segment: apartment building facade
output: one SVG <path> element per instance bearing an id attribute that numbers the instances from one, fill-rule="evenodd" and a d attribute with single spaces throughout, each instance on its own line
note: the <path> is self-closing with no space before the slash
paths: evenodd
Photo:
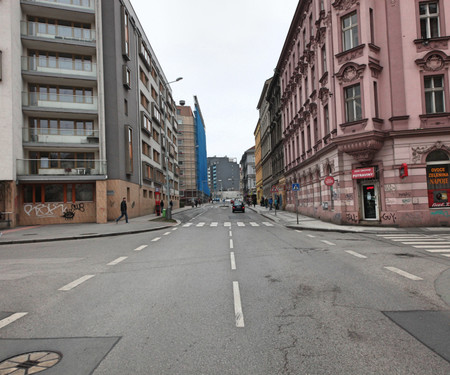
<path id="1" fill-rule="evenodd" d="M 172 199 L 178 205 L 178 191 L 175 107 L 167 81 L 129 1 L 73 0 L 5 0 L 0 3 L 0 12 L 6 37 L 1 42 L 3 79 L 0 83 L 1 107 L 0 129 L 7 136 L 0 141 L 7 151 L 0 168 L 1 210 L 9 225 L 27 225 L 84 222 L 104 223 L 119 216 L 122 197 L 127 197 L 129 217 L 154 212 L 156 199 Z"/>
<path id="2" fill-rule="evenodd" d="M 256 190 L 257 202 L 259 203 L 263 197 L 263 184 L 262 171 L 261 148 L 261 123 L 259 119 L 254 132 L 255 142 L 255 180 Z"/>
<path id="3" fill-rule="evenodd" d="M 450 22 L 448 5 L 445 1 L 351 0 L 307 0 L 299 2 L 277 66 L 280 76 L 282 100 L 286 186 L 288 190 L 287 209 L 295 210 L 297 197 L 300 203 L 299 212 L 337 223 L 410 226 L 423 225 L 448 225 L 450 144 L 450 104 L 448 68 L 450 64 L 449 36 Z M 294 183 L 300 183 L 300 192 L 291 190 Z"/>
<path id="4" fill-rule="evenodd" d="M 231 198 L 239 195 L 239 190 L 240 170 L 236 158 L 230 158 L 226 156 L 222 157 L 212 156 L 214 157 L 207 157 L 209 181 L 209 185 L 211 192 L 213 198 L 226 199 L 227 197 Z"/>
<path id="5" fill-rule="evenodd" d="M 242 156 L 240 163 L 242 184 L 242 189 L 243 199 L 247 202 L 256 202 L 257 197 L 256 190 L 256 181 L 255 158 L 255 146 L 254 146 L 247 150 L 246 150 Z"/>

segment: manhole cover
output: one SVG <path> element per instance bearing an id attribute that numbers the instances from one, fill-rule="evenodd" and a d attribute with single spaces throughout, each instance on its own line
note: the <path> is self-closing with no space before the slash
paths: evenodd
<path id="1" fill-rule="evenodd" d="M 0 375 L 24 375 L 35 374 L 48 369 L 56 365 L 61 360 L 62 356 L 60 353 L 44 351 L 42 352 L 37 352 L 25 353 L 8 359 L 0 363 Z"/>

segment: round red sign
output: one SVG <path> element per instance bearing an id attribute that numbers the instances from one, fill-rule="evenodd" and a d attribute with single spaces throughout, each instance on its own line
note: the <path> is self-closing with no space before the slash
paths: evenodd
<path id="1" fill-rule="evenodd" d="M 332 186 L 333 185 L 335 181 L 334 177 L 330 176 L 327 176 L 324 180 L 325 185 L 330 186 Z"/>

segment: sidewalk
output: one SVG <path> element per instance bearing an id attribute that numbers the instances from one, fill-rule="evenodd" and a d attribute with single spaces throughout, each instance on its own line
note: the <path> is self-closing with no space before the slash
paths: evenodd
<path id="1" fill-rule="evenodd" d="M 104 224 L 89 223 L 73 224 L 61 224 L 17 227 L 12 229 L 0 229 L 0 245 L 56 241 L 82 239 L 97 238 L 101 237 L 140 233 L 170 228 L 178 224 L 154 220 L 160 218 L 154 214 L 139 217 L 129 218 L 129 224 L 126 223 L 124 217 L 117 225 L 114 220 Z M 188 209 L 193 209 L 190 207 L 174 209 L 172 214 L 175 221 L 176 219 L 176 214 Z"/>
<path id="2" fill-rule="evenodd" d="M 299 214 L 297 224 L 297 214 L 293 212 L 276 210 L 277 211 L 256 205 L 256 207 L 248 206 L 247 208 L 252 210 L 271 220 L 281 224 L 291 229 L 321 231 L 329 231 L 347 233 L 401 233 L 416 231 L 436 234 L 441 233 L 450 234 L 450 227 L 443 227 L 429 228 L 425 227 L 415 228 L 404 228 L 358 225 L 360 226 L 344 225 L 339 225 L 328 222 L 322 221 L 318 219 Z"/>

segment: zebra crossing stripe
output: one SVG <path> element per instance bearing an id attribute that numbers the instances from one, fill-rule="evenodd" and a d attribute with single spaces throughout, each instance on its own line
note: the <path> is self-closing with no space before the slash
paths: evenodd
<path id="1" fill-rule="evenodd" d="M 213 227 L 217 227 L 218 226 L 218 222 L 212 222 L 210 226 Z"/>
<path id="2" fill-rule="evenodd" d="M 450 253 L 450 249 L 428 249 L 425 251 L 433 253 L 442 253 L 446 252 Z"/>
<path id="3" fill-rule="evenodd" d="M 256 227 L 260 225 L 255 222 L 250 222 L 250 225 L 254 227 Z"/>
<path id="4" fill-rule="evenodd" d="M 243 227 L 246 225 L 242 222 L 237 222 L 237 224 L 239 227 Z"/>
<path id="5" fill-rule="evenodd" d="M 273 225 L 273 224 L 267 222 L 263 222 L 264 225 L 270 227 L 274 226 Z"/>
<path id="6" fill-rule="evenodd" d="M 225 222 L 224 225 L 226 227 L 231 227 L 231 222 Z"/>
<path id="7" fill-rule="evenodd" d="M 196 226 L 198 227 L 202 227 L 206 224 L 203 222 L 198 223 Z"/>
<path id="8" fill-rule="evenodd" d="M 189 227 L 193 225 L 193 223 L 187 223 L 182 226 L 184 227 Z"/>

